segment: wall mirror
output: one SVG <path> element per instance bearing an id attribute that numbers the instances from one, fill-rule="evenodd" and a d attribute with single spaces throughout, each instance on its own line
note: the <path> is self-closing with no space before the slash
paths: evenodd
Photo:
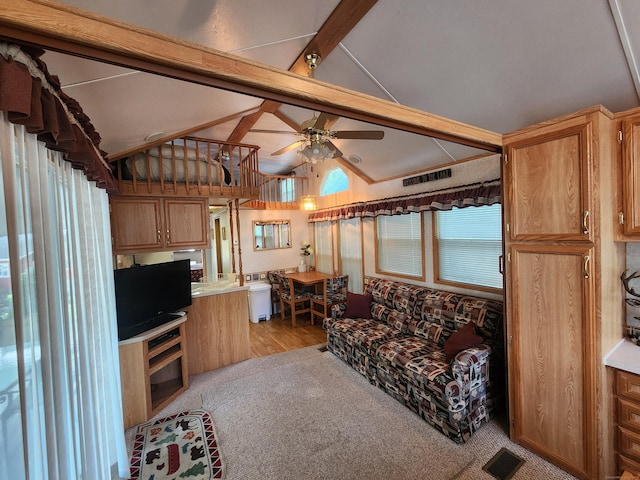
<path id="1" fill-rule="evenodd" d="M 291 248 L 290 227 L 290 220 L 266 220 L 264 221 L 253 221 L 253 226 L 254 250 L 267 250 L 285 248 Z"/>

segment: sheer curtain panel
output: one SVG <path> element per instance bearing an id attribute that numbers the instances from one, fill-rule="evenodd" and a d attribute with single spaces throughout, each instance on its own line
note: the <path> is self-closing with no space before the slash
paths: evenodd
<path id="1" fill-rule="evenodd" d="M 2 163 L 0 186 L 3 202 L 0 212 L 0 414 L 0 478 L 21 479 L 103 479 L 128 477 L 128 463 L 123 430 L 115 306 L 107 193 L 63 158 L 61 153 L 50 150 L 23 126 L 11 124 L 5 111 L 0 119 L 0 159 Z"/>

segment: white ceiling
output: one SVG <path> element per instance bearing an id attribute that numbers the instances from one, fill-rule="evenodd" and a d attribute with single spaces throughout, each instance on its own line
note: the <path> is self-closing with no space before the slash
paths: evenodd
<path id="1" fill-rule="evenodd" d="M 533 2 L 500 0 L 414 1 L 380 0 L 316 69 L 314 78 L 496 132 L 503 133 L 600 103 L 614 112 L 639 106 L 640 2 L 633 0 L 537 0 Z M 207 2 L 192 0 L 68 0 L 62 3 L 288 70 L 336 6 L 338 0 L 219 0 Z M 101 148 L 112 155 L 143 144 L 145 135 L 158 131 L 175 133 L 259 106 L 262 100 L 238 94 L 50 52 L 43 57 L 51 72 L 58 75 L 66 93 L 78 100 L 102 137 Z M 370 179 L 381 180 L 430 168 L 483 153 L 471 148 L 343 118 L 334 123 L 332 130 L 385 130 L 385 140 L 333 140 L 346 158 L 355 154 L 364 160 L 358 166 Z M 295 150 L 275 158 L 269 154 L 297 140 L 290 127 L 271 114 L 264 114 L 253 128 L 292 131 L 292 135 L 248 133 L 241 142 L 260 146 L 260 167 L 264 173 L 286 173 L 301 162 Z M 227 140 L 240 118 L 197 133 L 218 140 Z M 299 123 L 312 117 L 313 112 L 284 104 L 280 110 Z"/>

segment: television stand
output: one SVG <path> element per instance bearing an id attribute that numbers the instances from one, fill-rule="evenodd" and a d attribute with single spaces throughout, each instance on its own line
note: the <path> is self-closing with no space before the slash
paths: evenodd
<path id="1" fill-rule="evenodd" d="M 149 419 L 188 388 L 187 355 L 185 329 L 186 315 L 182 315 L 170 322 L 119 343 L 120 366 L 124 422 L 125 430 Z"/>

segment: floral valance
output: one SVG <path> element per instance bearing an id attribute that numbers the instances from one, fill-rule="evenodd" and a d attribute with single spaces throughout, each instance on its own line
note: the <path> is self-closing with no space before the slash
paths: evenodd
<path id="1" fill-rule="evenodd" d="M 0 111 L 7 111 L 9 122 L 24 125 L 29 133 L 35 134 L 49 149 L 62 152 L 65 159 L 76 168 L 83 170 L 88 179 L 96 182 L 99 187 L 104 188 L 109 192 L 117 191 L 117 186 L 109 165 L 105 160 L 106 154 L 99 149 L 101 138 L 77 102 L 62 91 L 57 77 L 49 74 L 45 63 L 39 58 L 44 52 L 43 50 L 0 42 Z"/>
<path id="2" fill-rule="evenodd" d="M 357 203 L 335 208 L 315 212 L 309 215 L 309 222 L 334 221 L 362 217 L 375 217 L 379 215 L 393 215 L 435 210 L 449 210 L 454 207 L 462 208 L 470 206 L 492 205 L 501 202 L 501 189 L 499 179 L 487 182 L 462 186 L 425 193 Z"/>

